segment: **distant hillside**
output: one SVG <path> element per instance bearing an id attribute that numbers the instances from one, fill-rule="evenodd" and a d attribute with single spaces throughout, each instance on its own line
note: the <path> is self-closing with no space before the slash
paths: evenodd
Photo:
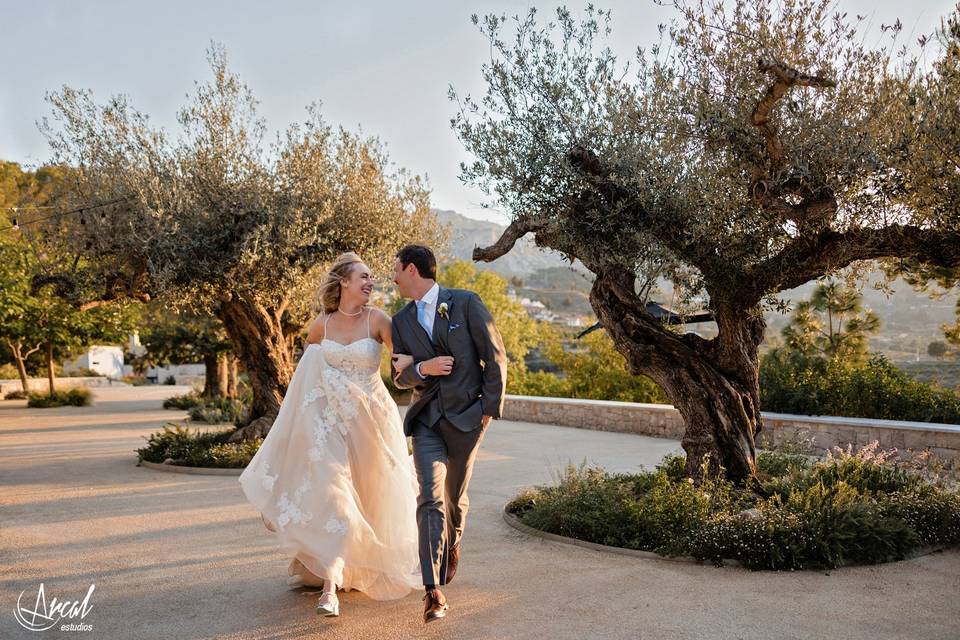
<path id="1" fill-rule="evenodd" d="M 487 246 L 499 239 L 505 227 L 492 222 L 472 219 L 450 210 L 433 210 L 442 224 L 449 225 L 451 233 L 448 251 L 450 259 L 472 260 L 472 250 L 478 246 Z M 477 266 L 492 270 L 509 279 L 514 276 L 521 278 L 531 275 L 541 269 L 556 268 L 569 268 L 570 264 L 558 253 L 541 249 L 535 246 L 531 237 L 523 238 L 508 254 L 490 263 Z"/>

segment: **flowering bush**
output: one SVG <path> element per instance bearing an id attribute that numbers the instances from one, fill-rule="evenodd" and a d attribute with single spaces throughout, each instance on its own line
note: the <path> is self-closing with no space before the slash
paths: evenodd
<path id="1" fill-rule="evenodd" d="M 875 444 L 858 451 L 835 449 L 824 459 L 814 461 L 798 453 L 766 452 L 758 458 L 762 488 L 758 492 L 746 491 L 725 480 L 715 479 L 696 484 L 684 477 L 684 457 L 668 456 L 654 471 L 635 474 L 610 474 L 599 468 L 568 466 L 556 484 L 523 491 L 507 508 L 529 526 L 549 532 L 608 545 L 652 551 L 669 556 L 688 556 L 718 564 L 733 559 L 752 569 L 789 570 L 875 563 L 901 559 L 926 545 L 956 546 L 960 541 L 960 494 L 943 482 L 931 479 L 895 461 L 893 452 L 880 451 Z"/>

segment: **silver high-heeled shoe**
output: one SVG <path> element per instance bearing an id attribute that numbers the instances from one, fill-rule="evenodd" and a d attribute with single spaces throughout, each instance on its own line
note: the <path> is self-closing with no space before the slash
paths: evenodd
<path id="1" fill-rule="evenodd" d="M 339 616 L 339 601 L 337 595 L 334 593 L 326 592 L 321 595 L 315 608 L 316 613 L 328 617 L 335 617 Z"/>

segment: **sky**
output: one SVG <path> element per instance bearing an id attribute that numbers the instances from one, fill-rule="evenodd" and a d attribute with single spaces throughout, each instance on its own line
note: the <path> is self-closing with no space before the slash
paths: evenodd
<path id="1" fill-rule="evenodd" d="M 483 194 L 459 182 L 459 162 L 471 160 L 448 124 L 456 109 L 447 98 L 448 86 L 477 96 L 483 93 L 481 66 L 490 57 L 487 42 L 470 20 L 470 14 L 524 14 L 531 5 L 546 15 L 561 3 L 445 0 L 338 1 L 165 0 L 161 2 L 98 0 L 44 0 L 40 2 L 0 0 L 0 58 L 6 61 L 0 83 L 0 158 L 35 167 L 49 157 L 48 147 L 35 122 L 50 112 L 43 95 L 64 85 L 92 90 L 98 103 L 121 92 L 156 125 L 177 131 L 175 115 L 196 82 L 209 78 L 205 53 L 212 40 L 225 45 L 230 65 L 252 89 L 271 133 L 306 118 L 306 105 L 320 101 L 327 122 L 378 137 L 386 143 L 392 160 L 399 166 L 428 177 L 434 206 L 482 219 L 506 222 L 505 214 L 482 209 Z M 613 12 L 612 48 L 626 61 L 638 46 L 648 47 L 658 41 L 657 24 L 669 21 L 674 12 L 647 0 L 615 0 L 596 4 Z M 899 17 L 906 33 L 930 33 L 954 4 L 954 0 L 837 0 L 840 10 L 869 16 L 874 29 Z M 581 11 L 586 2 L 566 2 L 570 10 Z"/>

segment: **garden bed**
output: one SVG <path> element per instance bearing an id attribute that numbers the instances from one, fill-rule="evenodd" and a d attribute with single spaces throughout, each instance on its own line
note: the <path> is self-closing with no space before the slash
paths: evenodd
<path id="1" fill-rule="evenodd" d="M 597 468 L 569 466 L 555 486 L 542 486 L 523 492 L 507 505 L 506 511 L 527 527 L 550 534 L 604 546 L 655 553 L 667 557 L 686 557 L 721 565 L 732 560 L 754 570 L 830 569 L 846 565 L 869 564 L 905 559 L 935 548 L 955 547 L 960 541 L 960 496 L 953 481 L 937 478 L 936 474 L 895 463 L 892 454 L 869 446 L 858 452 L 835 450 L 823 460 L 798 454 L 765 452 L 758 456 L 763 494 L 745 490 L 719 479 L 696 484 L 684 477 L 684 458 L 670 455 L 653 471 L 634 474 L 613 474 Z"/>
<path id="2" fill-rule="evenodd" d="M 139 462 L 182 467 L 228 469 L 242 469 L 247 465 L 260 447 L 262 440 L 234 443 L 226 442 L 234 429 L 201 431 L 172 423 L 165 426 L 162 431 L 151 434 L 147 439 L 147 445 L 137 450 Z"/>

